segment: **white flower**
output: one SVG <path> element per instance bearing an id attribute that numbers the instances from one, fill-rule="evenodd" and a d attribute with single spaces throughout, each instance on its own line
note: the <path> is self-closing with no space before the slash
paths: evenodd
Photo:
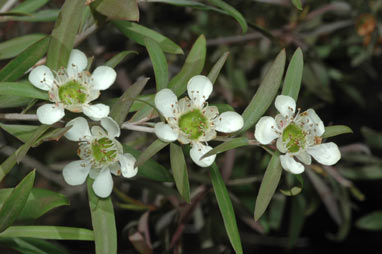
<path id="1" fill-rule="evenodd" d="M 191 158 L 195 163 L 201 167 L 208 167 L 214 162 L 216 155 L 209 156 L 201 160 L 200 158 L 206 153 L 212 149 L 206 142 L 216 138 L 216 131 L 226 133 L 231 133 L 240 130 L 243 126 L 243 118 L 238 113 L 231 111 L 223 113 L 219 115 L 218 108 L 214 106 L 208 106 L 206 101 L 212 92 L 213 86 L 210 80 L 206 76 L 198 75 L 190 79 L 187 86 L 188 97 L 183 98 L 178 101 L 177 96 L 169 89 L 163 89 L 156 94 L 155 99 L 155 105 L 160 112 L 165 118 L 167 123 L 160 122 L 155 125 L 155 132 L 159 139 L 166 142 L 172 142 L 177 140 L 183 144 L 191 144 L 192 146 L 190 153 Z"/>
<path id="2" fill-rule="evenodd" d="M 113 187 L 113 182 L 111 173 L 129 178 L 137 174 L 138 169 L 134 167 L 136 160 L 131 154 L 123 153 L 123 149 L 121 145 L 115 138 L 120 135 L 120 129 L 117 123 L 109 117 L 101 118 L 100 123 L 103 128 L 99 126 L 93 126 L 90 131 L 87 120 L 82 117 L 78 117 L 67 123 L 67 126 L 72 126 L 65 135 L 67 139 L 79 142 L 79 148 L 77 153 L 81 160 L 74 161 L 65 166 L 63 170 L 63 175 L 66 182 L 71 185 L 79 185 L 85 182 L 88 175 L 95 180 L 92 187 L 97 196 L 104 198 L 109 196 Z"/>
<path id="3" fill-rule="evenodd" d="M 100 90 L 104 90 L 110 87 L 114 82 L 116 78 L 116 72 L 111 67 L 105 66 L 99 66 L 91 74 L 84 69 L 87 67 L 88 61 L 86 55 L 79 50 L 73 49 L 70 55 L 67 68 L 62 68 L 57 72 L 52 72 L 47 66 L 43 65 L 34 68 L 29 75 L 29 81 L 36 87 L 43 90 L 48 91 L 50 101 L 55 104 L 47 104 L 40 106 L 37 110 L 37 115 L 40 122 L 44 124 L 52 124 L 62 119 L 65 114 L 64 109 L 74 112 L 82 112 L 90 118 L 94 120 L 99 120 L 108 115 L 110 111 L 109 106 L 102 104 L 89 105 L 90 102 L 98 98 L 100 94 Z"/>
<path id="4" fill-rule="evenodd" d="M 281 165 L 286 170 L 294 174 L 301 174 L 304 170 L 304 166 L 293 158 L 294 155 L 298 160 L 307 165 L 311 165 L 311 156 L 320 163 L 326 165 L 333 165 L 342 157 L 337 145 L 333 142 L 321 144 L 322 136 L 325 131 L 324 124 L 312 108 L 302 113 L 295 114 L 296 102 L 290 96 L 278 95 L 275 101 L 275 107 L 280 113 L 274 118 L 267 116 L 261 118 L 256 125 L 255 134 L 255 138 L 262 144 L 269 144 L 276 138 L 276 147 L 280 152 L 286 154 L 280 156 Z"/>

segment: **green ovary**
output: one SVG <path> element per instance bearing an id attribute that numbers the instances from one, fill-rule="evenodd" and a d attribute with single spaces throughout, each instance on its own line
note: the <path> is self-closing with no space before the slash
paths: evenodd
<path id="1" fill-rule="evenodd" d="M 285 128 L 283 132 L 282 137 L 283 142 L 287 142 L 286 147 L 290 153 L 294 153 L 299 152 L 300 148 L 304 148 L 305 140 L 305 135 L 303 131 L 300 127 L 295 124 L 291 123 Z"/>
<path id="2" fill-rule="evenodd" d="M 93 158 L 98 162 L 109 162 L 114 160 L 117 154 L 117 150 L 110 150 L 113 146 L 114 145 L 113 141 L 105 137 L 94 141 L 91 146 Z"/>
<path id="3" fill-rule="evenodd" d="M 200 137 L 203 133 L 206 128 L 207 130 L 208 121 L 206 117 L 202 114 L 200 110 L 196 109 L 194 110 L 189 112 L 181 116 L 178 122 L 179 127 L 184 133 L 188 135 L 191 140 L 194 140 Z"/>
<path id="4" fill-rule="evenodd" d="M 86 99 L 87 96 L 85 91 L 86 91 L 84 87 L 76 81 L 72 80 L 59 87 L 58 95 L 59 94 L 60 101 L 66 105 L 79 104 L 81 104 L 85 103 Z"/>

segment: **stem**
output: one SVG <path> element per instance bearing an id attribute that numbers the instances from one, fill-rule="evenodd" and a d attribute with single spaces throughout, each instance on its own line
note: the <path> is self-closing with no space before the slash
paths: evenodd
<path id="1" fill-rule="evenodd" d="M 17 2 L 17 0 L 9 0 L 1 7 L 0 12 L 0 13 L 4 12 L 8 12 Z"/>
<path id="2" fill-rule="evenodd" d="M 135 123 L 130 123 L 126 122 L 122 124 L 121 129 L 125 129 L 144 132 L 150 133 L 154 133 L 154 128 L 142 126 L 135 125 Z"/>
<path id="3" fill-rule="evenodd" d="M 0 119 L 15 120 L 35 121 L 38 121 L 37 115 L 33 114 L 28 114 L 10 113 L 6 113 L 4 114 L 0 114 Z"/>

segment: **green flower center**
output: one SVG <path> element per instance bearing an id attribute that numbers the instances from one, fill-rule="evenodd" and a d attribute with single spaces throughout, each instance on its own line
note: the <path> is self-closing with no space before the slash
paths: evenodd
<path id="1" fill-rule="evenodd" d="M 110 162 L 114 160 L 117 155 L 117 151 L 114 148 L 114 142 L 108 138 L 104 137 L 100 139 L 96 139 L 91 145 L 92 154 L 95 161 L 100 162 Z"/>
<path id="2" fill-rule="evenodd" d="M 282 138 L 283 142 L 287 142 L 286 147 L 290 153 L 294 153 L 299 152 L 300 148 L 304 148 L 305 142 L 305 136 L 306 136 L 303 131 L 300 127 L 293 123 L 290 123 L 284 130 L 282 134 Z"/>
<path id="3" fill-rule="evenodd" d="M 60 101 L 66 105 L 79 104 L 83 104 L 86 100 L 87 96 L 86 92 L 86 88 L 76 81 L 72 80 L 59 87 L 58 96 L 59 94 Z"/>
<path id="4" fill-rule="evenodd" d="M 197 109 L 194 109 L 194 110 L 187 113 L 181 116 L 178 122 L 179 127 L 184 133 L 188 135 L 190 139 L 194 140 L 200 137 L 204 132 L 204 130 L 208 128 L 208 122 L 207 118 L 203 115 L 201 111 Z"/>

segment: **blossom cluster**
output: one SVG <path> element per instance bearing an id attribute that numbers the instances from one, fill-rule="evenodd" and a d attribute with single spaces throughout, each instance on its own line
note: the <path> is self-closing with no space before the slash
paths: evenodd
<path id="1" fill-rule="evenodd" d="M 100 91 L 108 89 L 115 81 L 117 75 L 113 68 L 106 66 L 99 66 L 91 73 L 87 71 L 88 61 L 86 55 L 81 51 L 73 49 L 66 68 L 62 68 L 56 72 L 43 65 L 34 68 L 29 75 L 29 80 L 35 87 L 47 91 L 52 104 L 44 104 L 37 109 L 37 117 L 42 124 L 53 124 L 61 120 L 65 115 L 65 110 L 77 113 L 83 113 L 93 121 L 99 121 L 99 125 L 92 125 L 91 129 L 87 120 L 83 117 L 78 117 L 69 121 L 66 125 L 72 127 L 64 134 L 68 140 L 78 142 L 79 147 L 77 153 L 80 159 L 67 164 L 63 170 L 63 176 L 66 182 L 71 185 L 79 185 L 84 183 L 88 176 L 93 179 L 93 191 L 101 198 L 107 197 L 111 194 L 113 187 L 112 174 L 129 178 L 135 176 L 138 170 L 135 164 L 136 160 L 131 154 L 123 152 L 123 147 L 117 139 L 121 133 L 119 125 L 109 116 L 109 106 L 100 103 L 96 104 L 89 104 L 100 96 Z M 156 123 L 154 129 L 156 136 L 164 142 L 178 142 L 191 145 L 190 156 L 193 162 L 201 167 L 210 167 L 216 159 L 216 154 L 203 158 L 205 154 L 213 149 L 207 142 L 215 139 L 220 132 L 224 135 L 233 134 L 244 127 L 244 118 L 235 111 L 228 111 L 220 113 L 218 107 L 209 105 L 207 101 L 213 90 L 213 85 L 207 76 L 198 75 L 191 78 L 187 85 L 187 96 L 179 99 L 172 90 L 165 88 L 156 93 L 154 102 L 156 108 L 164 120 Z M 275 147 L 281 152 L 280 159 L 282 167 L 287 171 L 294 174 L 301 174 L 305 168 L 303 164 L 310 165 L 313 158 L 323 165 L 333 165 L 340 159 L 341 155 L 337 145 L 333 143 L 322 143 L 322 136 L 325 130 L 324 124 L 312 108 L 304 112 L 296 111 L 296 103 L 294 99 L 288 96 L 280 95 L 275 99 L 275 106 L 279 113 L 275 118 L 264 116 L 257 122 L 254 135 L 258 142 L 264 145 L 269 145 L 275 140 Z"/>

